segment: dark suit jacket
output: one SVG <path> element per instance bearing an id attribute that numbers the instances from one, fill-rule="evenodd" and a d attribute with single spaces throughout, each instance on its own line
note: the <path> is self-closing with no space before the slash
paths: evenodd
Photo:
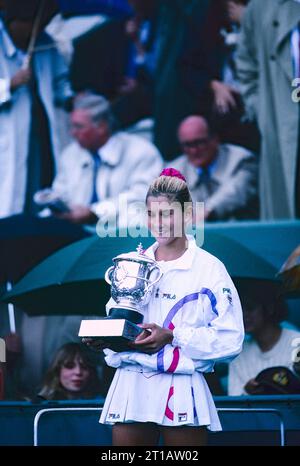
<path id="1" fill-rule="evenodd" d="M 224 144 L 219 146 L 219 151 L 215 163 L 214 171 L 206 182 L 200 181 L 195 167 L 190 164 L 186 155 L 182 155 L 172 162 L 172 166 L 178 170 L 185 176 L 194 202 L 205 202 L 205 209 L 211 212 L 210 220 L 218 220 L 249 219 L 258 218 L 258 205 L 257 192 L 258 170 L 258 162 L 257 157 L 251 152 L 242 147 L 228 144 Z"/>
<path id="2" fill-rule="evenodd" d="M 76 40 L 74 44 L 74 54 L 70 70 L 71 85 L 76 93 L 87 89 L 105 96 L 110 99 L 114 98 L 116 91 L 125 73 L 127 61 L 129 42 L 124 30 L 125 20 L 111 20 L 93 29 Z"/>
<path id="3" fill-rule="evenodd" d="M 225 57 L 225 48 L 224 41 L 220 33 L 221 28 L 229 26 L 225 21 L 224 6 L 220 0 L 211 0 L 206 15 L 204 23 L 191 22 L 190 26 L 186 32 L 180 62 L 181 77 L 183 85 L 193 97 L 197 99 L 199 104 L 199 99 L 204 100 L 207 95 L 209 83 L 212 79 L 222 80 L 222 69 Z"/>

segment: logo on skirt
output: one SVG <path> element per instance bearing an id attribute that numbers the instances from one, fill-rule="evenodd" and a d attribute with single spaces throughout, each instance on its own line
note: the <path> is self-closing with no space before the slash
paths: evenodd
<path id="1" fill-rule="evenodd" d="M 109 413 L 108 415 L 108 419 L 109 419 L 113 420 L 120 419 L 120 414 L 113 413 Z"/>
<path id="2" fill-rule="evenodd" d="M 183 422 L 187 421 L 187 413 L 178 413 L 178 422 Z"/>

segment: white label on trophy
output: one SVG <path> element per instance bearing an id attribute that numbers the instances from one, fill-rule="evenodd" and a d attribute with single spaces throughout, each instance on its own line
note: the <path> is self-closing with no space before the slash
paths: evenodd
<path id="1" fill-rule="evenodd" d="M 79 334 L 80 337 L 100 337 L 124 337 L 130 340 L 134 340 L 138 334 L 142 332 L 143 330 L 131 322 L 124 319 L 99 319 L 95 320 L 83 320 L 80 325 Z"/>

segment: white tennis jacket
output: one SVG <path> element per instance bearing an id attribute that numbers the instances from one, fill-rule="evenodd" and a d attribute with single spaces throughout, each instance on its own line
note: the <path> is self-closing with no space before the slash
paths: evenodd
<path id="1" fill-rule="evenodd" d="M 196 371 L 205 372 L 212 372 L 216 361 L 232 359 L 240 353 L 244 337 L 244 331 L 241 304 L 235 287 L 222 262 L 212 255 L 197 246 L 194 238 L 189 236 L 189 246 L 185 253 L 177 260 L 168 262 L 160 261 L 159 264 L 165 273 L 155 286 L 148 305 L 143 307 L 144 323 L 155 323 L 162 327 L 172 329 L 174 336 L 172 343 L 167 345 L 157 353 L 151 355 L 139 352 L 124 352 L 116 353 L 109 349 L 104 350 L 106 362 L 109 366 L 144 372 L 164 372 L 186 374 L 191 374 Z M 154 259 L 154 253 L 159 244 L 155 243 L 144 253 Z M 114 304 L 112 298 L 107 304 L 107 313 Z"/>

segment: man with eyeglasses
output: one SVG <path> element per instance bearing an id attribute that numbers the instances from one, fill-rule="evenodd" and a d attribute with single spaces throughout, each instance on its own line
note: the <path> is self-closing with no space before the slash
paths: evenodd
<path id="1" fill-rule="evenodd" d="M 177 169 L 181 171 L 187 180 L 194 202 L 205 202 L 205 218 L 209 220 L 248 219 L 258 217 L 257 181 L 258 177 L 258 165 L 257 158 L 253 153 L 242 147 L 229 144 L 220 144 L 218 137 L 205 118 L 196 115 L 188 117 L 181 122 L 178 131 L 178 137 L 183 153 L 171 164 Z"/>
<path id="2" fill-rule="evenodd" d="M 51 210 L 52 215 L 75 224 L 84 225 L 97 223 L 99 219 L 103 222 L 116 221 L 121 226 L 127 226 L 127 222 L 139 215 L 139 208 L 145 197 L 148 185 L 161 171 L 163 164 L 162 158 L 156 147 L 149 141 L 139 136 L 115 130 L 115 122 L 110 103 L 102 96 L 87 92 L 82 92 L 75 97 L 70 118 L 71 124 L 71 131 L 74 141 L 65 148 L 61 155 L 60 164 L 52 186 L 52 192 L 65 202 L 67 208 L 66 212 Z M 128 208 L 128 216 L 124 211 Z"/>

